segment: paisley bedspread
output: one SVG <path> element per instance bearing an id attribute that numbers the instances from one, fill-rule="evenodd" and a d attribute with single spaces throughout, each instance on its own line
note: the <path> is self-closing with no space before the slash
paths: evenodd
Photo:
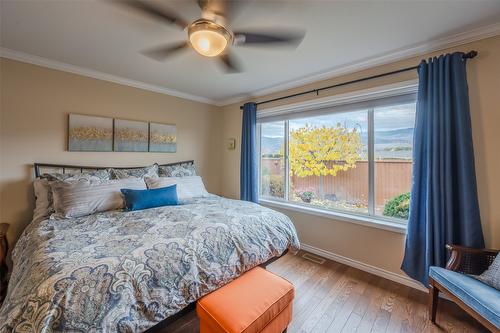
<path id="1" fill-rule="evenodd" d="M 129 212 L 113 211 L 80 218 L 64 219 L 50 219 L 29 225 L 17 243 L 12 255 L 14 265 L 7 296 L 0 311 L 0 332 L 141 332 L 183 309 L 190 303 L 229 282 L 251 268 L 281 254 L 285 250 L 298 251 L 299 243 L 293 224 L 285 215 L 252 203 L 213 196 L 182 205 Z"/>

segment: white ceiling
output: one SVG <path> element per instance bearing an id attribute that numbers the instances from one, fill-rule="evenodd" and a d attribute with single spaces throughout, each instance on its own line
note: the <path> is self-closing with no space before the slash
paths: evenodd
<path id="1" fill-rule="evenodd" d="M 1 45 L 3 49 L 13 50 L 48 59 L 196 96 L 222 104 L 228 100 L 251 95 L 268 88 L 394 52 L 451 35 L 500 22 L 500 1 L 318 1 L 247 1 L 232 24 L 233 29 L 296 28 L 306 30 L 306 37 L 297 49 L 246 47 L 234 48 L 234 54 L 239 58 L 245 69 L 244 73 L 226 74 L 215 59 L 203 58 L 190 49 L 164 62 L 157 62 L 142 55 L 139 51 L 166 43 L 183 40 L 186 36 L 186 32 L 122 8 L 107 1 L 49 1 L 39 0 L 11 1 L 1 0 Z M 194 0 L 160 1 L 188 20 L 198 19 L 200 12 Z"/>

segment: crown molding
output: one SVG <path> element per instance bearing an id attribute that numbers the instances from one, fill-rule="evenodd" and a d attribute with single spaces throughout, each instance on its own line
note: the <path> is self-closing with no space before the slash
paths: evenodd
<path id="1" fill-rule="evenodd" d="M 157 85 L 150 84 L 135 80 L 125 78 L 98 71 L 58 61 L 53 60 L 22 52 L 6 48 L 0 47 L 0 57 L 36 65 L 75 74 L 101 80 L 115 83 L 136 88 L 154 92 L 212 105 L 217 105 L 217 102 L 211 99 L 182 92 L 177 90 L 171 89 Z"/>
<path id="2" fill-rule="evenodd" d="M 480 40 L 500 35 L 500 22 L 493 24 L 454 34 L 446 36 L 389 52 L 348 64 L 337 66 L 325 71 L 307 76 L 281 84 L 275 85 L 222 101 L 218 101 L 217 106 L 224 106 L 256 98 L 270 94 L 302 86 L 308 84 L 356 72 L 375 67 L 392 63 L 414 57 L 445 49 L 459 46 Z"/>
<path id="3" fill-rule="evenodd" d="M 6 58 L 58 70 L 106 81 L 172 96 L 221 107 L 266 95 L 302 86 L 308 84 L 360 71 L 374 67 L 445 49 L 459 46 L 483 39 L 500 35 L 500 22 L 439 38 L 389 52 L 348 64 L 337 66 L 323 72 L 305 76 L 301 78 L 226 99 L 217 100 L 182 92 L 177 90 L 117 76 L 103 72 L 45 58 L 6 48 L 0 47 L 0 57 Z"/>

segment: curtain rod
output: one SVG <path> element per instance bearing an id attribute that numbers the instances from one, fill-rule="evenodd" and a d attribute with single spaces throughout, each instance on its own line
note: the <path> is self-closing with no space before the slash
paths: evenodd
<path id="1" fill-rule="evenodd" d="M 334 88 L 342 86 L 356 83 L 364 81 L 378 78 L 392 75 L 412 70 L 418 69 L 419 65 L 414 66 L 388 72 L 366 77 L 354 80 L 332 85 L 310 90 L 298 93 L 288 95 L 272 99 L 266 100 L 256 103 L 256 105 L 259 105 L 273 102 L 286 99 L 304 95 L 314 93 L 318 95 L 320 91 Z M 471 59 L 477 56 L 478 52 L 474 50 L 464 53 L 463 58 L 466 59 Z M 241 105 L 239 109 L 243 109 L 243 105 Z"/>

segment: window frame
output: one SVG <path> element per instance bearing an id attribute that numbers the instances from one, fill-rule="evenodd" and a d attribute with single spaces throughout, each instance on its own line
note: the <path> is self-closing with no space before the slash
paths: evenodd
<path id="1" fill-rule="evenodd" d="M 291 104 L 257 111 L 257 148 L 259 159 L 259 180 L 258 185 L 259 203 L 270 206 L 310 214 L 387 230 L 401 233 L 405 233 L 407 228 L 407 220 L 375 215 L 375 178 L 374 125 L 375 101 L 412 94 L 416 94 L 418 87 L 418 80 L 411 80 L 348 93 L 325 97 L 309 101 Z M 344 107 L 345 111 L 325 111 L 326 114 L 350 112 L 348 107 L 352 106 L 352 112 L 356 111 L 355 105 L 361 102 L 372 106 L 366 107 L 368 124 L 368 210 L 366 214 L 333 209 L 328 209 L 296 202 L 288 201 L 289 195 L 290 180 L 289 173 L 290 168 L 289 157 L 289 120 L 303 117 L 296 117 L 297 113 L 305 116 L 310 112 L 313 117 L 315 111 L 328 108 Z M 285 171 L 285 194 L 283 199 L 261 195 L 261 164 L 262 160 L 261 151 L 261 124 L 275 121 L 284 121 Z"/>

